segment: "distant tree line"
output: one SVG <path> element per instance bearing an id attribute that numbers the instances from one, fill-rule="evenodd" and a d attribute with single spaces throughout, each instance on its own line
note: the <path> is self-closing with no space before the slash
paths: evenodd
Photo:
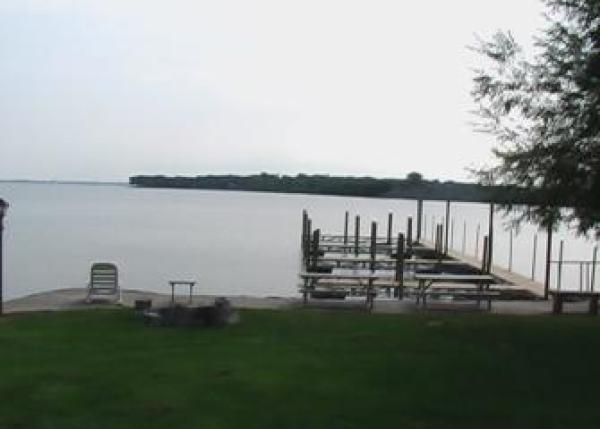
<path id="1" fill-rule="evenodd" d="M 144 175 L 133 176 L 128 180 L 131 185 L 141 187 L 227 190 L 332 195 L 389 198 L 400 198 L 461 201 L 470 202 L 497 202 L 513 204 L 536 204 L 536 193 L 530 190 L 508 186 L 486 186 L 482 184 L 432 180 L 426 180 L 418 173 L 412 172 L 404 179 L 378 179 L 370 177 L 353 177 L 299 174 L 295 176 L 281 175 L 264 173 L 244 176 L 234 175 L 210 175 L 191 177 L 177 176 L 171 177 L 159 175 L 150 176 Z"/>

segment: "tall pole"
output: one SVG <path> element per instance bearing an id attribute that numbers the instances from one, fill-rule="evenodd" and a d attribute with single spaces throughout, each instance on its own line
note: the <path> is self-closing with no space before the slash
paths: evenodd
<path id="1" fill-rule="evenodd" d="M 3 239 L 3 220 L 5 213 L 8 208 L 8 203 L 0 198 L 0 316 L 4 315 L 3 314 Z"/>
<path id="2" fill-rule="evenodd" d="M 597 256 L 598 247 L 596 245 L 593 250 L 592 265 L 591 282 L 590 280 L 591 286 L 591 291 L 594 292 L 595 274 L 596 270 Z"/>
<path id="3" fill-rule="evenodd" d="M 549 291 L 551 270 L 550 269 L 551 264 L 552 244 L 552 237 L 553 229 L 551 223 L 547 230 L 547 239 L 546 262 L 545 276 L 544 291 L 544 299 L 548 300 Z"/>
<path id="4" fill-rule="evenodd" d="M 376 249 L 377 243 L 377 224 L 376 222 L 372 222 L 371 226 L 370 249 L 370 269 L 373 273 L 374 270 L 375 272 Z"/>
<path id="5" fill-rule="evenodd" d="M 417 225 L 416 238 L 416 242 L 419 243 L 422 237 L 421 232 L 422 234 L 422 228 L 423 206 L 423 200 L 419 199 L 417 202 Z"/>
<path id="6" fill-rule="evenodd" d="M 412 254 L 413 237 L 412 224 L 413 226 L 412 217 L 408 217 L 407 220 L 406 241 L 406 246 L 409 254 Z"/>
<path id="7" fill-rule="evenodd" d="M 355 231 L 354 248 L 355 256 L 358 256 L 359 252 L 359 248 L 360 230 L 360 216 L 357 215 L 355 218 Z"/>
<path id="8" fill-rule="evenodd" d="M 493 260 L 493 245 L 494 213 L 495 207 L 494 203 L 490 203 L 489 223 L 488 240 L 488 247 L 489 247 L 487 256 L 488 258 L 488 264 L 490 271 L 492 266 Z"/>
<path id="9" fill-rule="evenodd" d="M 444 255 L 448 255 L 449 238 L 449 234 L 450 230 L 449 226 L 450 220 L 450 201 L 448 200 L 447 199 L 446 204 L 445 229 L 444 248 Z"/>
<path id="10" fill-rule="evenodd" d="M 347 247 L 348 241 L 348 232 L 349 216 L 349 212 L 347 211 L 345 212 L 344 231 L 344 235 L 343 240 L 344 240 L 343 244 Z M 345 247 L 344 246 L 344 251 L 346 251 L 346 247 Z"/>

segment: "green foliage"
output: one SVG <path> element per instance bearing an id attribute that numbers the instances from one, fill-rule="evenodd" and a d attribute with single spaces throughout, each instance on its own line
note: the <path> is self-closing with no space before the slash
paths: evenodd
<path id="1" fill-rule="evenodd" d="M 489 315 L 386 315 L 345 312 L 299 311 L 243 311 L 241 324 L 221 329 L 163 328 L 147 327 L 129 311 L 93 311 L 12 315 L 0 318 L 0 428 L 160 428 L 342 428 L 387 427 L 428 428 L 597 428 L 600 417 L 595 382 L 600 375 L 597 359 L 600 348 L 597 319 L 588 317 L 504 317 Z"/>
<path id="2" fill-rule="evenodd" d="M 406 176 L 406 180 L 409 182 L 414 183 L 419 183 L 423 181 L 423 175 L 417 172 L 411 172 Z"/>
<path id="3" fill-rule="evenodd" d="M 517 203 L 528 203 L 537 201 L 535 195 L 518 188 L 485 186 L 472 183 L 465 183 L 430 181 L 423 179 L 421 174 L 412 171 L 405 179 L 378 179 L 370 177 L 341 177 L 325 175 L 312 175 L 282 176 L 264 173 L 248 176 L 226 175 L 214 175 L 190 177 L 140 176 L 132 176 L 129 180 L 132 185 L 142 187 L 177 188 L 233 190 L 314 194 L 393 198 L 418 198 L 435 200 L 512 202 Z"/>
<path id="4" fill-rule="evenodd" d="M 483 177 L 492 178 L 506 184 L 535 189 L 540 198 L 540 207 L 525 208 L 523 218 L 531 219 L 543 225 L 554 225 L 560 220 L 575 221 L 581 233 L 593 230 L 600 234 L 600 3 L 596 0 L 545 0 L 548 11 L 548 26 L 537 39 L 537 55 L 529 61 L 510 33 L 499 33 L 490 41 L 480 41 L 476 50 L 491 62 L 488 68 L 475 71 L 473 96 L 479 107 L 480 130 L 494 135 L 499 143 L 494 152 L 499 162 L 496 166 L 479 171 Z M 561 205 L 570 208 L 560 210 Z"/>

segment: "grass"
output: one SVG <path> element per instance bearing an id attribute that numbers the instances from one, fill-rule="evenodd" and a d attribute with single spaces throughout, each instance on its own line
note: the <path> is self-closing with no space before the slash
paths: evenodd
<path id="1" fill-rule="evenodd" d="M 0 318 L 0 428 L 292 428 L 404 427 L 409 428 L 528 428 L 599 427 L 600 409 L 597 405 L 598 359 L 600 350 L 599 319 L 582 316 L 548 317 L 505 317 L 489 315 L 377 315 L 308 311 L 244 311 L 241 324 L 223 329 L 179 329 L 146 327 L 128 311 L 99 311 L 12 315 Z"/>

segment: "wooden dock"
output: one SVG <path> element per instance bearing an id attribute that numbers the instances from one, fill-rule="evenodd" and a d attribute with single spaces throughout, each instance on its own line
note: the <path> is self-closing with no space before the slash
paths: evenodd
<path id="1" fill-rule="evenodd" d="M 537 297 L 541 298 L 544 297 L 544 285 L 538 282 L 532 281 L 531 279 L 517 273 L 513 272 L 492 264 L 490 268 L 490 273 L 495 276 L 504 279 L 506 282 L 528 291 Z M 473 257 L 449 250 L 447 255 L 457 260 L 465 263 L 475 268 L 481 267 L 482 262 Z"/>
<path id="2" fill-rule="evenodd" d="M 385 297 L 399 300 L 412 299 L 425 301 L 427 296 L 434 297 L 442 296 L 460 300 L 469 297 L 478 303 L 482 300 L 487 300 L 489 309 L 492 299 L 535 299 L 544 295 L 544 286 L 525 277 L 492 265 L 490 241 L 484 236 L 483 261 L 448 250 L 444 243 L 443 226 L 438 224 L 434 243 L 413 239 L 412 218 L 408 219 L 406 230 L 393 238 L 391 213 L 388 220 L 387 236 L 378 236 L 376 223 L 372 222 L 370 236 L 360 235 L 360 218 L 356 216 L 354 236 L 348 234 L 348 212 L 345 217 L 344 234 L 323 234 L 320 229 L 312 229 L 312 221 L 304 211 L 302 235 L 302 267 L 299 274 L 300 279 L 299 290 L 305 299 L 329 297 L 338 299 L 353 296 L 363 296 L 366 300 L 367 307 L 371 309 L 376 298 Z"/>

